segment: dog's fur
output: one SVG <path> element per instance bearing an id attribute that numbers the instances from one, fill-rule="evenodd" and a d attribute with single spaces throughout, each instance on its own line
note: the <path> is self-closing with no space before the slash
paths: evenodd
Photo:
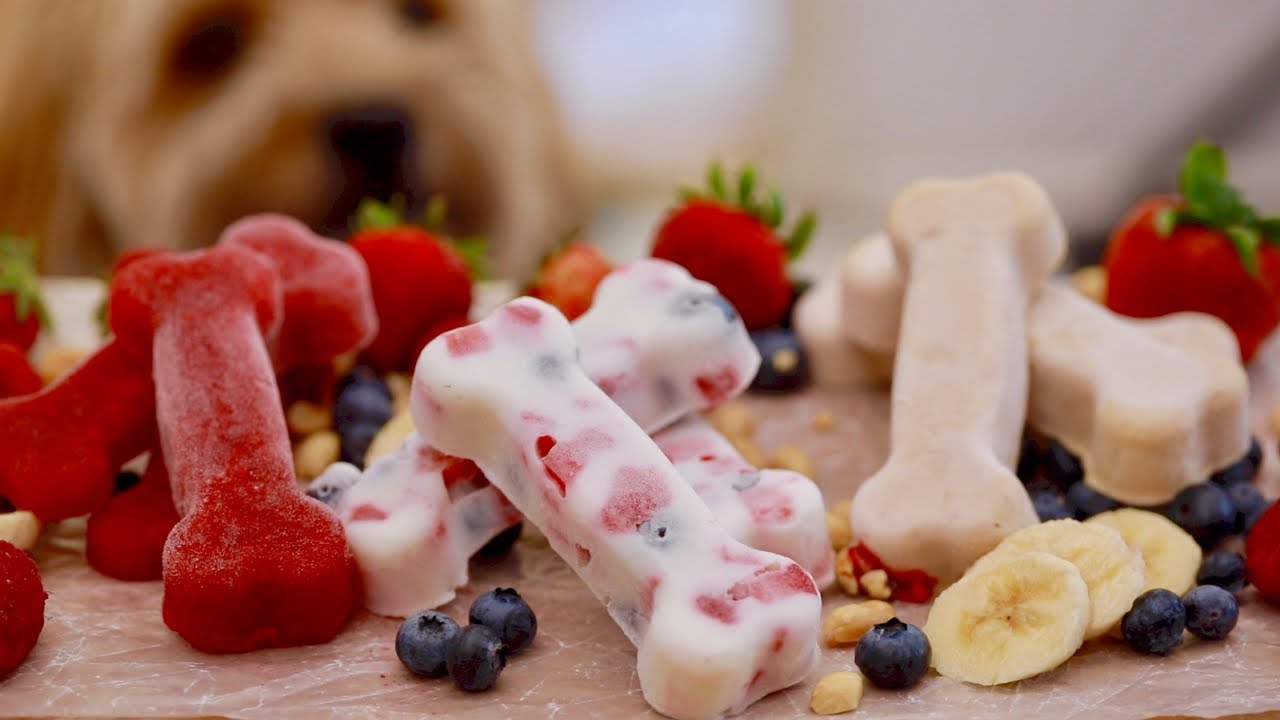
<path id="1" fill-rule="evenodd" d="M 122 250 L 134 246 L 188 248 L 213 242 L 221 228 L 242 214 L 269 210 L 289 213 L 333 234 L 334 212 L 353 209 L 353 187 L 335 154 L 329 131 L 333 115 L 368 106 L 395 106 L 412 122 L 406 172 L 417 204 L 438 193 L 449 198 L 452 230 L 489 235 L 497 273 L 526 274 L 547 247 L 576 221 L 578 207 L 571 172 L 549 98 L 524 35 L 524 4 L 507 0 L 0 0 L 0 231 L 35 236 L 42 240 L 44 270 L 59 273 L 100 272 Z M 202 73 L 183 66 L 178 56 L 194 30 L 211 17 L 233 17 L 242 42 L 230 61 Z M 406 8 L 429 20 L 415 25 Z"/>

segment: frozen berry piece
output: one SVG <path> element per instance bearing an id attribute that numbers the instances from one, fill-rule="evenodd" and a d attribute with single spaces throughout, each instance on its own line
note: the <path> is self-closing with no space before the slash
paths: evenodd
<path id="1" fill-rule="evenodd" d="M 443 677 L 447 674 L 446 657 L 449 646 L 461 632 L 459 625 L 447 615 L 434 611 L 424 611 L 407 618 L 396 633 L 395 648 L 397 656 L 405 668 L 418 675 L 432 678 Z"/>
<path id="2" fill-rule="evenodd" d="M 0 678 L 6 676 L 23 662 L 35 645 L 43 628 L 46 596 L 36 563 L 14 544 L 0 540 Z"/>
<path id="3" fill-rule="evenodd" d="M 761 355 L 761 363 L 756 375 L 751 384 L 753 390 L 769 392 L 786 392 L 796 390 L 807 384 L 809 380 L 809 368 L 806 354 L 797 337 L 792 331 L 782 328 L 771 329 L 752 332 L 751 337 Z"/>
<path id="4" fill-rule="evenodd" d="M 1251 482 L 1259 470 L 1262 460 L 1262 449 L 1257 437 L 1251 438 L 1250 448 L 1244 456 L 1234 463 L 1212 474 L 1210 480 L 1218 485 L 1229 486 L 1239 483 L 1247 483 Z"/>
<path id="5" fill-rule="evenodd" d="M 1121 627 L 1125 640 L 1135 650 L 1150 654 L 1166 654 L 1182 643 L 1183 632 L 1186 624 L 1186 612 L 1181 599 L 1171 591 L 1163 589 L 1153 589 L 1144 593 L 1137 598 L 1129 611 L 1122 618 Z"/>
<path id="6" fill-rule="evenodd" d="M 482 625 L 487 627 L 499 637 L 507 654 L 514 654 L 526 648 L 532 641 L 537 631 L 537 621 L 534 612 L 516 590 L 509 588 L 498 588 L 481 595 L 473 602 L 469 612 L 469 622 L 473 625 Z"/>
<path id="7" fill-rule="evenodd" d="M 1239 610 L 1238 603 L 1234 595 L 1223 588 L 1213 585 L 1201 585 L 1191 590 L 1183 599 L 1185 614 L 1186 629 L 1198 637 L 1209 640 L 1224 639 L 1237 624 Z"/>
<path id="8" fill-rule="evenodd" d="M 1083 479 L 1084 474 L 1082 465 L 1078 457 L 1072 453 L 1064 446 L 1056 440 L 1051 442 L 1048 449 L 1042 459 L 1042 466 L 1047 476 L 1065 490 Z"/>
<path id="9" fill-rule="evenodd" d="M 480 692 L 492 687 L 506 664 L 506 658 L 498 635 L 485 626 L 473 624 L 460 631 L 449 645 L 446 654 L 446 664 L 449 675 L 460 689 L 470 692 Z"/>
<path id="10" fill-rule="evenodd" d="M 1219 550 L 1206 555 L 1198 572 L 1196 580 L 1197 585 L 1213 585 L 1223 588 L 1232 593 L 1238 593 L 1247 585 L 1245 559 L 1241 553 L 1225 550 Z"/>
<path id="11" fill-rule="evenodd" d="M 1039 488 L 1031 490 L 1030 496 L 1032 503 L 1041 522 L 1060 519 L 1075 517 L 1065 498 L 1059 491 Z"/>
<path id="12" fill-rule="evenodd" d="M 1082 481 L 1077 481 L 1068 488 L 1066 496 L 1067 502 L 1077 520 L 1083 520 L 1098 514 L 1119 508 L 1120 504 L 1113 499 L 1102 494 L 1087 485 Z"/>
<path id="13" fill-rule="evenodd" d="M 1249 481 L 1230 484 L 1225 487 L 1225 491 L 1235 509 L 1235 518 L 1232 528 L 1232 532 L 1239 533 L 1244 531 L 1248 518 L 1258 512 L 1259 509 L 1266 506 L 1267 502 L 1256 486 Z"/>
<path id="14" fill-rule="evenodd" d="M 1202 483 L 1185 488 L 1175 496 L 1166 509 L 1166 516 L 1194 537 L 1203 549 L 1211 549 L 1232 531 L 1236 521 L 1236 510 L 1230 499 L 1222 488 L 1212 483 Z"/>
<path id="15" fill-rule="evenodd" d="M 886 622 L 873 626 L 859 641 L 855 650 L 855 663 L 864 676 L 878 687 L 888 689 L 899 689 L 911 687 L 922 679 L 929 666 L 931 658 L 931 648 L 928 639 L 920 628 L 900 621 L 896 617 Z"/>

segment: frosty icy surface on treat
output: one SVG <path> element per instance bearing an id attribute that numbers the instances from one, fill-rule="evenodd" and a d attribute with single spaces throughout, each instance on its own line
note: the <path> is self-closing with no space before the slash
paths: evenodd
<path id="1" fill-rule="evenodd" d="M 825 505 L 820 491 L 810 479 L 794 471 L 755 468 L 742 457 L 728 440 L 706 421 L 695 415 L 686 418 L 656 434 L 653 439 L 714 515 L 716 520 L 730 536 L 754 548 L 782 555 L 796 561 L 812 575 L 821 589 L 834 581 L 834 564 L 825 518 Z"/>
<path id="2" fill-rule="evenodd" d="M 148 355 L 132 353 L 118 341 L 110 342 L 37 394 L 0 400 L 0 497 L 7 497 L 16 508 L 30 511 L 46 523 L 92 512 L 107 502 L 113 492 L 115 475 L 123 463 L 145 451 L 154 435 L 155 410 Z"/>
<path id="3" fill-rule="evenodd" d="M 892 375 L 893 355 L 869 351 L 846 338 L 841 299 L 840 275 L 836 273 L 823 278 L 797 301 L 793 314 L 793 328 L 805 349 L 814 381 L 820 385 L 831 387 L 847 387 L 887 384 Z"/>
<path id="4" fill-rule="evenodd" d="M 1066 245 L 1062 225 L 1043 190 L 1023 175 L 1005 173 L 964 180 L 926 180 L 909 187 L 891 205 L 886 226 L 907 280 L 891 398 L 890 455 L 885 465 L 859 488 L 852 503 L 851 522 L 855 538 L 892 569 L 922 569 L 944 586 L 957 579 L 972 562 L 1013 531 L 1038 521 L 1020 481 L 1010 469 L 1019 448 L 1027 402 L 1026 309 L 1040 284 L 1062 260 Z"/>
<path id="5" fill-rule="evenodd" d="M 282 289 L 274 266 L 259 254 L 229 245 L 185 254 L 154 256 L 131 263 L 112 281 L 110 313 L 121 343 L 152 358 L 159 434 L 181 520 L 169 536 L 163 556 L 165 622 L 195 648 L 207 652 L 235 652 L 329 641 L 340 629 L 359 600 L 358 577 L 338 519 L 327 508 L 301 494 L 294 478 L 291 449 L 266 341 L 277 333 L 282 316 Z"/>
<path id="6" fill-rule="evenodd" d="M 1168 501 L 1184 487 L 1195 484 L 1244 455 L 1249 443 L 1247 380 L 1232 333 L 1221 321 L 1206 315 L 1186 313 L 1145 322 L 1123 318 L 1067 288 L 1047 283 L 1030 314 L 1031 380 L 1028 422 L 1081 456 L 1086 482 L 1101 492 L 1127 504 L 1152 505 Z"/>
<path id="7" fill-rule="evenodd" d="M 573 331 L 581 348 L 581 362 L 586 373 L 646 431 L 653 433 L 690 412 L 713 407 L 741 393 L 751 383 L 761 359 L 734 308 L 709 284 L 695 279 L 679 266 L 663 260 L 641 260 L 611 272 L 598 286 L 591 308 L 573 323 Z"/>
<path id="8" fill-rule="evenodd" d="M 643 430 L 586 377 L 574 359 L 578 350 L 567 322 L 552 306 L 524 297 L 501 307 L 481 323 L 446 333 L 427 346 L 417 363 L 411 406 L 424 441 L 450 454 L 473 459 L 487 477 L 546 535 L 552 547 L 580 575 L 638 649 L 638 672 L 644 697 L 656 710 L 676 718 L 709 718 L 739 711 L 760 697 L 804 679 L 816 661 L 820 600 L 812 578 L 797 564 L 778 555 L 751 549 L 727 536 L 706 507 Z"/>

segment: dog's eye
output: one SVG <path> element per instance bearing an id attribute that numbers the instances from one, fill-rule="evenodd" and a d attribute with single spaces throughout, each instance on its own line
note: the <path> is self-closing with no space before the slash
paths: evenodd
<path id="1" fill-rule="evenodd" d="M 405 22 L 413 27 L 426 27 L 434 24 L 444 19 L 448 13 L 443 0 L 399 0 L 399 11 Z"/>
<path id="2" fill-rule="evenodd" d="M 185 79 L 198 82 L 211 80 L 220 76 L 233 66 L 248 43 L 253 18 L 245 8 L 229 6 L 207 12 L 194 19 L 177 42 L 173 57 L 173 68 Z"/>

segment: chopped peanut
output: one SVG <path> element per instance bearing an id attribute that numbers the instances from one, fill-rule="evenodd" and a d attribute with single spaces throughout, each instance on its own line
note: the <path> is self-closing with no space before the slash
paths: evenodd
<path id="1" fill-rule="evenodd" d="M 784 444 L 777 447 L 765 463 L 769 467 L 790 470 L 810 478 L 814 478 L 814 465 L 808 453 L 798 446 L 791 444 Z"/>
<path id="2" fill-rule="evenodd" d="M 393 373 L 386 376 L 385 381 L 391 394 L 393 410 L 397 412 L 408 407 L 409 398 L 411 386 L 411 381 L 409 377 L 401 373 Z"/>
<path id="3" fill-rule="evenodd" d="M 858 580 L 854 573 L 855 572 L 849 547 L 844 547 L 837 551 L 836 560 L 836 581 L 840 588 L 847 594 L 851 596 L 858 596 L 860 592 Z"/>
<path id="4" fill-rule="evenodd" d="M 852 529 L 850 523 L 850 517 L 851 501 L 845 500 L 828 509 L 826 513 L 827 524 L 830 541 L 833 549 L 838 550 L 851 544 L 853 540 Z"/>
<path id="5" fill-rule="evenodd" d="M 870 600 L 857 603 L 849 603 L 838 607 L 831 611 L 823 621 L 822 632 L 824 642 L 833 647 L 854 644 L 875 625 L 886 622 L 896 616 L 896 611 L 889 603 L 879 600 Z"/>
<path id="6" fill-rule="evenodd" d="M 1088 298 L 1100 304 L 1105 302 L 1107 282 L 1107 273 L 1105 268 L 1099 265 L 1089 265 L 1076 270 L 1071 277 L 1071 283 L 1078 292 Z"/>
<path id="7" fill-rule="evenodd" d="M 328 408 L 306 401 L 299 400 L 293 403 L 286 412 L 286 419 L 290 432 L 299 436 L 307 436 L 320 431 L 330 429 L 332 425 L 332 414 Z"/>
<path id="8" fill-rule="evenodd" d="M 833 413 L 829 410 L 820 410 L 814 414 L 812 421 L 812 425 L 816 430 L 825 431 L 832 429 L 835 424 L 835 418 Z"/>
<path id="9" fill-rule="evenodd" d="M 300 480 L 309 480 L 318 476 L 331 464 L 339 460 L 341 442 L 337 433 L 330 430 L 323 430 L 309 435 L 296 446 L 294 454 L 295 471 Z"/>
<path id="10" fill-rule="evenodd" d="M 863 695 L 864 679 L 860 673 L 852 671 L 837 671 L 824 676 L 814 687 L 811 697 L 811 708 L 816 714 L 829 715 L 849 712 L 857 708 Z"/>
<path id="11" fill-rule="evenodd" d="M 756 428 L 756 420 L 754 414 L 745 403 L 738 401 L 733 401 L 720 406 L 710 411 L 707 416 L 708 421 L 723 435 L 731 440 L 739 438 L 745 438 L 753 436 Z"/>
<path id="12" fill-rule="evenodd" d="M 880 600 L 888 600 L 891 596 L 892 592 L 888 582 L 888 576 L 886 571 L 882 569 L 876 569 L 863 574 L 859 579 L 859 584 L 869 597 Z"/>

